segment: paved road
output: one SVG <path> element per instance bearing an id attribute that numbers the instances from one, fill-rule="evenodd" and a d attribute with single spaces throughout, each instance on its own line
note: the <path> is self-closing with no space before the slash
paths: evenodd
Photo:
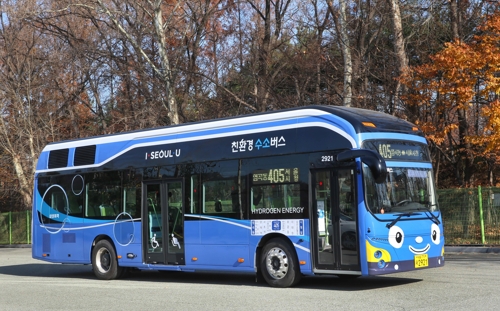
<path id="1" fill-rule="evenodd" d="M 29 249 L 14 249 L 2 248 L 0 252 L 0 310 L 144 310 L 148 309 L 175 310 L 380 310 L 500 310 L 500 253 L 479 253 L 447 254 L 445 267 L 438 269 L 430 269 L 378 277 L 369 277 L 346 281 L 333 277 L 305 278 L 297 287 L 286 289 L 271 288 L 264 284 L 254 282 L 254 277 L 245 275 L 140 272 L 126 279 L 111 281 L 96 280 L 89 266 L 52 264 L 33 260 Z"/>

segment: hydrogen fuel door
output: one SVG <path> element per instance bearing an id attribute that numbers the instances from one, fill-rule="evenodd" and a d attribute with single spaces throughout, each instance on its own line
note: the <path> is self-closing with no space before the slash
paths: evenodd
<path id="1" fill-rule="evenodd" d="M 182 183 L 179 179 L 178 181 L 167 181 L 143 182 L 143 245 L 145 256 L 145 262 L 153 264 L 185 265 L 184 252 L 184 234 L 183 199 L 184 197 Z"/>
<path id="2" fill-rule="evenodd" d="M 360 271 L 357 240 L 357 208 L 355 191 L 354 174 L 355 168 L 336 168 L 338 169 L 318 170 L 312 172 L 313 178 L 313 206 L 317 212 L 313 222 L 314 232 L 315 254 L 315 268 L 319 270 L 347 270 Z"/>

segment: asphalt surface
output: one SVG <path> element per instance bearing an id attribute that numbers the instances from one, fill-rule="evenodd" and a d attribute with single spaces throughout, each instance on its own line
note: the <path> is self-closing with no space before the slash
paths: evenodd
<path id="1" fill-rule="evenodd" d="M 374 310 L 399 311 L 403 310 L 420 311 L 472 311 L 499 310 L 498 281 L 500 277 L 500 254 L 493 253 L 487 248 L 451 249 L 457 252 L 466 251 L 487 252 L 491 253 L 447 253 L 444 267 L 403 272 L 381 276 L 362 277 L 355 279 L 345 279 L 332 276 L 304 277 L 297 286 L 287 289 L 273 288 L 262 282 L 255 282 L 255 276 L 217 273 L 159 273 L 155 271 L 136 272 L 127 277 L 111 281 L 98 280 L 93 273 L 90 265 L 60 265 L 32 259 L 30 247 L 0 249 L 0 311 L 49 310 L 53 311 L 88 310 L 96 311 L 169 309 L 179 311 L 186 310 L 221 311 L 274 309 L 287 310 L 340 310 L 345 311 Z"/>

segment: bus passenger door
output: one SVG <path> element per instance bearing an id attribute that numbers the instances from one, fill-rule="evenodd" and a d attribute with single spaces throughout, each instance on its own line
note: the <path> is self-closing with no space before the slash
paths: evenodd
<path id="1" fill-rule="evenodd" d="M 319 170 L 313 171 L 313 211 L 318 212 L 313 219 L 313 241 L 315 250 L 314 255 L 315 269 L 319 272 L 333 270 L 341 270 L 360 271 L 357 237 L 357 208 L 355 191 L 354 174 L 355 168 L 339 168 L 330 170 Z"/>
<path id="2" fill-rule="evenodd" d="M 185 264 L 184 253 L 184 229 L 183 200 L 184 196 L 182 182 L 178 181 L 144 182 L 143 185 L 143 246 L 145 262 L 153 264 L 181 265 Z"/>

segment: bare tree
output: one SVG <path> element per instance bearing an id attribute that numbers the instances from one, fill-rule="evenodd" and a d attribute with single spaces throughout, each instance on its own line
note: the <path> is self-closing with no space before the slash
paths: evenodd
<path id="1" fill-rule="evenodd" d="M 54 91 L 57 78 L 64 74 L 65 56 L 63 49 L 57 50 L 58 46 L 51 45 L 51 41 L 44 37 L 23 18 L 35 9 L 36 1 L 13 1 L 12 3 L 4 2 L 0 3 L 0 95 L 0 107 L 1 111 L 0 124 L 0 152 L 8 162 L 1 165 L 12 169 L 13 180 L 12 184 L 17 186 L 22 208 L 28 208 L 32 202 L 33 176 L 38 155 L 47 141 L 59 136 L 63 128 L 56 127 L 63 124 L 61 117 L 67 118 L 64 114 L 65 110 L 58 96 Z M 59 53 L 53 53 L 55 49 Z"/>
<path id="2" fill-rule="evenodd" d="M 257 69 L 255 81 L 255 89 L 254 93 L 256 105 L 255 106 L 257 111 L 266 111 L 269 107 L 269 99 L 271 95 L 270 85 L 272 85 L 272 80 L 284 66 L 286 64 L 282 64 L 271 72 L 270 70 L 272 59 L 272 53 L 274 48 L 279 45 L 278 40 L 282 34 L 284 18 L 290 5 L 291 0 L 280 0 L 274 1 L 268 0 L 258 1 L 246 0 L 255 11 L 257 19 L 262 22 L 262 33 L 257 37 L 260 42 L 256 51 L 257 55 Z M 274 11 L 274 17 L 272 14 Z"/>
<path id="3" fill-rule="evenodd" d="M 402 25 L 401 14 L 399 4 L 399 0 L 388 0 L 390 8 L 393 25 L 394 45 L 394 51 L 396 58 L 397 70 L 395 78 L 397 78 L 408 70 L 408 59 L 405 48 L 403 29 Z M 398 110 L 400 110 L 400 96 L 402 86 L 399 80 L 397 80 L 395 89 L 394 94 L 393 101 L 389 103 L 389 112 L 394 113 Z"/>
<path id="4" fill-rule="evenodd" d="M 179 124 L 179 113 L 177 103 L 175 96 L 175 79 L 168 52 L 167 40 L 165 30 L 177 21 L 176 16 L 180 6 L 183 1 L 179 0 L 174 2 L 160 0 L 148 1 L 112 1 L 113 6 L 100 0 L 96 0 L 98 5 L 110 19 L 115 26 L 119 33 L 127 39 L 137 52 L 151 67 L 157 76 L 162 80 L 165 85 L 166 97 L 166 106 L 171 124 Z M 146 15 L 150 17 L 154 27 L 154 33 L 158 44 L 157 45 L 160 61 L 158 66 L 141 45 L 123 25 L 119 16 L 128 12 L 122 10 L 123 6 L 130 7 L 138 10 L 142 10 Z M 127 21 L 127 15 L 123 18 Z"/>
<path id="5" fill-rule="evenodd" d="M 344 74 L 343 97 L 343 105 L 350 107 L 352 99 L 352 81 L 353 67 L 352 63 L 350 42 L 349 38 L 347 22 L 347 15 L 346 13 L 347 9 L 346 0 L 339 0 L 339 7 L 338 14 L 336 14 L 333 4 L 332 0 L 327 0 L 328 6 L 338 26 L 337 28 L 339 33 L 338 38 L 341 49 L 344 62 Z M 335 17 L 338 15 L 337 19 Z"/>

